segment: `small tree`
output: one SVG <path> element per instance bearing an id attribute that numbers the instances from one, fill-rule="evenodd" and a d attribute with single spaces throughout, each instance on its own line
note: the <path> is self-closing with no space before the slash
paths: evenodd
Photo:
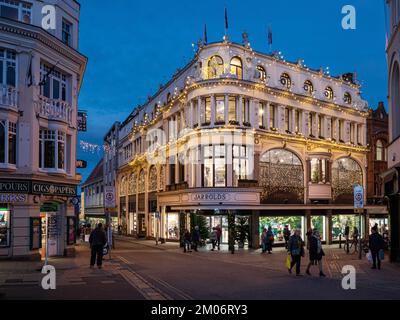
<path id="1" fill-rule="evenodd" d="M 247 239 L 248 240 L 249 239 L 250 231 L 250 227 L 248 222 L 248 218 L 244 217 L 240 217 L 237 219 L 237 223 L 235 227 L 236 231 L 236 241 L 238 241 L 239 245 L 239 246 L 243 246 Z"/>

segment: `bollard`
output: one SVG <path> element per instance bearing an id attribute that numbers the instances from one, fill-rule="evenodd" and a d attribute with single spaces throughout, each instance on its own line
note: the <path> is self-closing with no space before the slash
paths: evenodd
<path id="1" fill-rule="evenodd" d="M 342 236 L 340 233 L 339 238 L 339 249 L 343 248 L 342 247 L 341 238 L 342 240 Z"/>

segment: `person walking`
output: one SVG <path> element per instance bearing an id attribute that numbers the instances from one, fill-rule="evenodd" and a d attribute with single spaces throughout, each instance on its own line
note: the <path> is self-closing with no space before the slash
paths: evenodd
<path id="1" fill-rule="evenodd" d="M 372 269 L 376 269 L 380 270 L 381 268 L 381 263 L 380 250 L 384 250 L 384 246 L 385 244 L 383 238 L 378 232 L 377 228 L 374 226 L 371 230 L 371 234 L 369 237 L 369 248 L 371 252 L 373 263 Z"/>
<path id="2" fill-rule="evenodd" d="M 103 224 L 99 223 L 96 229 L 93 230 L 90 235 L 89 240 L 91 250 L 91 254 L 90 267 L 93 268 L 97 259 L 97 265 L 100 270 L 102 267 L 103 253 L 103 249 L 107 242 L 107 239 L 106 234 L 103 229 Z"/>
<path id="3" fill-rule="evenodd" d="M 273 234 L 271 226 L 269 226 L 266 235 L 266 251 L 268 251 L 268 254 L 272 254 L 272 248 L 274 240 L 274 234 Z"/>
<path id="4" fill-rule="evenodd" d="M 186 229 L 184 235 L 184 253 L 188 252 L 192 252 L 191 247 L 192 237 L 188 229 Z"/>
<path id="5" fill-rule="evenodd" d="M 193 244 L 193 248 L 195 252 L 198 252 L 198 246 L 200 242 L 201 238 L 200 233 L 199 226 L 195 226 L 193 233 L 192 240 Z"/>
<path id="6" fill-rule="evenodd" d="M 313 232 L 312 228 L 309 228 L 306 234 L 307 242 L 307 244 L 306 245 L 308 250 L 310 249 L 309 246 L 310 242 Z"/>
<path id="7" fill-rule="evenodd" d="M 316 229 L 314 229 L 309 241 L 310 241 L 309 250 L 310 261 L 307 268 L 306 273 L 306 274 L 311 276 L 310 270 L 311 266 L 315 265 L 319 265 L 320 277 L 326 277 L 326 276 L 323 272 L 323 266 L 322 259 L 325 254 L 322 248 L 322 245 L 319 231 Z"/>
<path id="8" fill-rule="evenodd" d="M 288 225 L 285 225 L 284 229 L 283 230 L 283 234 L 285 242 L 285 248 L 288 249 L 288 243 L 290 236 L 290 231 Z"/>
<path id="9" fill-rule="evenodd" d="M 212 230 L 210 234 L 210 239 L 212 243 L 212 247 L 211 251 L 214 251 L 216 246 L 218 237 L 217 235 L 217 231 L 215 227 L 213 228 L 212 229 Z"/>
<path id="10" fill-rule="evenodd" d="M 222 233 L 222 229 L 220 225 L 217 225 L 216 229 L 217 233 L 217 247 L 219 251 L 220 249 L 221 241 Z"/>
<path id="11" fill-rule="evenodd" d="M 301 262 L 301 257 L 304 256 L 304 243 L 300 235 L 300 230 L 296 229 L 294 232 L 294 234 L 290 237 L 288 246 L 288 250 L 291 256 L 291 265 L 289 269 L 288 268 L 289 273 L 292 273 L 292 269 L 296 264 L 296 276 L 301 276 L 300 272 Z"/>
<path id="12" fill-rule="evenodd" d="M 267 249 L 267 228 L 264 228 L 264 229 L 261 236 L 262 252 L 263 253 L 265 253 Z"/>

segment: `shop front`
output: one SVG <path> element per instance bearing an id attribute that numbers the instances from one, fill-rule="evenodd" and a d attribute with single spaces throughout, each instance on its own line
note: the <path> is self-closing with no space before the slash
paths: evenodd
<path id="1" fill-rule="evenodd" d="M 145 197 L 145 193 L 142 193 L 138 195 L 138 211 L 137 215 L 138 223 L 138 236 L 139 238 L 143 238 L 147 237 L 147 226 L 149 222 L 146 223 L 146 214 Z"/>
<path id="2" fill-rule="evenodd" d="M 128 217 L 129 223 L 128 234 L 133 236 L 136 237 L 138 236 L 138 221 L 136 209 L 136 195 L 130 195 L 128 199 L 128 213 L 129 211 Z"/>
<path id="3" fill-rule="evenodd" d="M 299 229 L 302 235 L 304 234 L 305 226 L 305 217 L 303 216 L 290 215 L 286 216 L 282 215 L 283 216 L 263 216 L 259 218 L 259 229 L 260 237 L 265 227 L 267 230 L 270 226 L 274 235 L 274 245 L 281 245 L 285 243 L 283 233 L 285 226 L 288 226 L 290 232 L 292 233 L 295 229 Z"/>
<path id="4" fill-rule="evenodd" d="M 76 197 L 76 185 L 59 184 L 42 181 L 0 180 L 0 257 L 7 258 L 29 259 L 34 260 L 42 258 L 46 255 L 45 247 L 47 247 L 48 256 L 74 255 L 74 246 L 76 242 L 76 231 L 77 227 L 74 207 L 70 200 Z"/>

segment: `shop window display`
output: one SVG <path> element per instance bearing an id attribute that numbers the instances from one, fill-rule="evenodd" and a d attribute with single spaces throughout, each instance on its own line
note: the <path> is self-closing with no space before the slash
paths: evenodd
<path id="1" fill-rule="evenodd" d="M 179 240 L 179 217 L 177 213 L 170 213 L 168 214 L 167 215 L 167 238 L 173 240 Z"/>
<path id="2" fill-rule="evenodd" d="M 353 203 L 354 198 L 353 194 L 355 185 L 362 185 L 363 179 L 362 171 L 360 165 L 354 160 L 350 158 L 342 158 L 334 162 L 332 166 L 332 197 L 334 202 L 338 203 Z"/>
<path id="3" fill-rule="evenodd" d="M 10 245 L 10 213 L 8 210 L 4 209 L 0 209 L 0 247 L 6 247 Z"/>
<path id="4" fill-rule="evenodd" d="M 298 157 L 293 153 L 287 150 L 281 149 L 275 149 L 269 151 L 262 156 L 260 160 L 260 178 L 259 183 L 262 188 L 263 186 L 263 192 L 261 197 L 262 203 L 304 203 L 304 176 L 302 163 Z"/>
<path id="5" fill-rule="evenodd" d="M 344 234 L 346 226 L 349 226 L 350 236 L 352 235 L 355 227 L 358 229 L 359 227 L 359 216 L 355 215 L 338 215 L 332 217 L 332 239 L 333 241 L 337 241 L 340 239 L 340 235 L 342 235 L 342 241 L 344 241 Z"/>
<path id="6" fill-rule="evenodd" d="M 325 232 L 326 228 L 326 221 L 324 216 L 312 216 L 311 219 L 311 225 L 312 229 L 317 229 L 319 232 L 322 238 L 322 242 L 326 240 L 326 236 Z"/>
<path id="7" fill-rule="evenodd" d="M 262 233 L 264 228 L 271 226 L 273 234 L 275 239 L 275 243 L 284 243 L 283 230 L 287 224 L 291 233 L 294 229 L 298 229 L 302 230 L 304 223 L 304 217 L 298 216 L 289 216 L 287 217 L 261 217 L 259 225 L 260 227 L 260 236 Z"/>

